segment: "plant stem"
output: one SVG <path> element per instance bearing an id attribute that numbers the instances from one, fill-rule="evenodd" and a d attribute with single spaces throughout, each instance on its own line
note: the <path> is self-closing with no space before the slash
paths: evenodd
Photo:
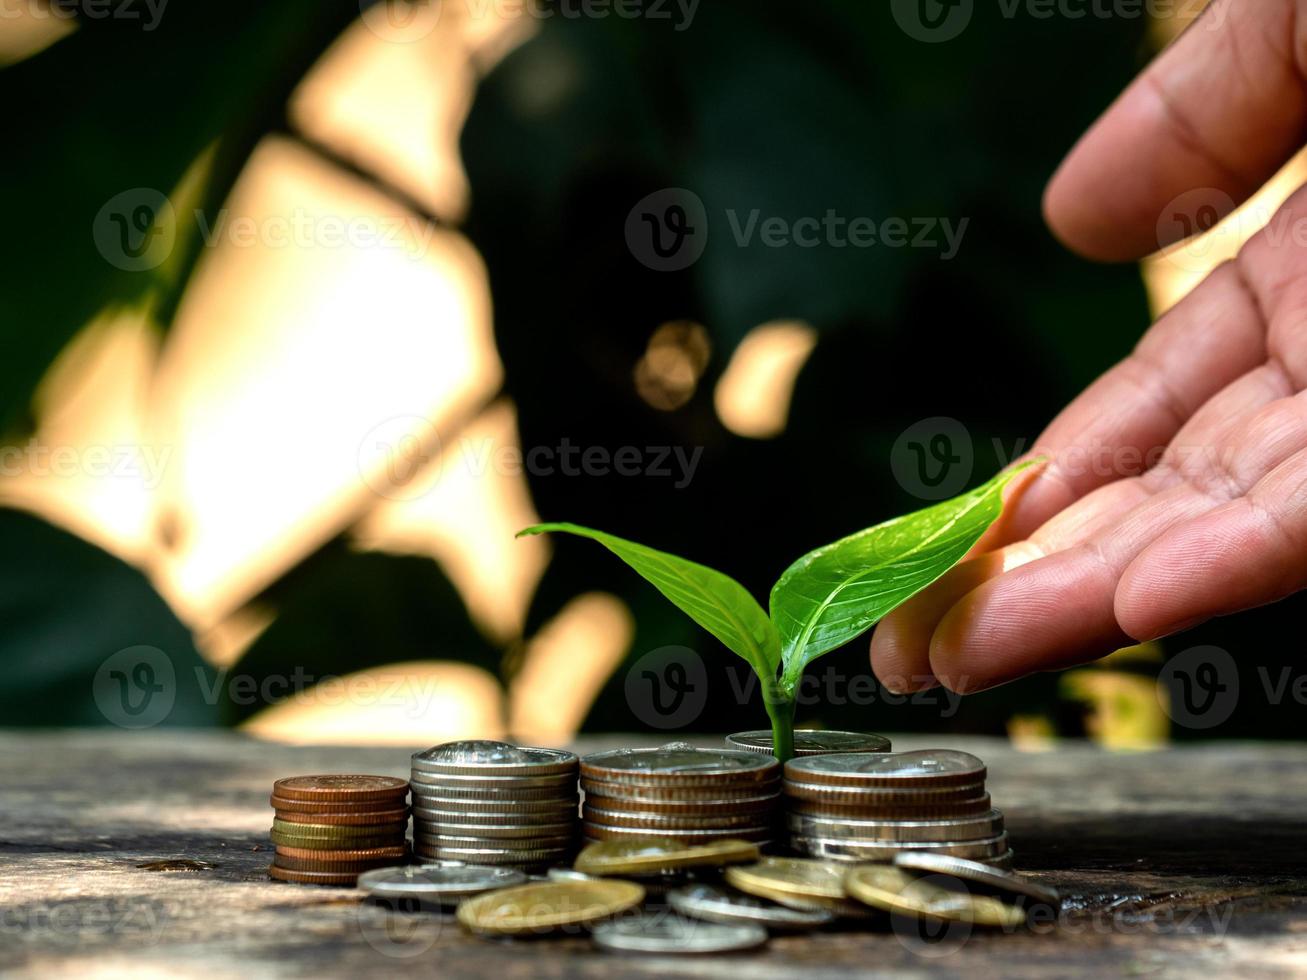
<path id="1" fill-rule="evenodd" d="M 795 700 L 783 698 L 778 691 L 765 696 L 765 706 L 772 723 L 773 743 L 773 753 L 779 761 L 784 762 L 792 758 L 794 753 L 793 744 L 793 719 L 795 707 Z"/>

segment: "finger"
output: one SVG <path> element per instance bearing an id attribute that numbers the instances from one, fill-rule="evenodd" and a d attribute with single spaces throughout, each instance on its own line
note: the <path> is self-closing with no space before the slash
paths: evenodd
<path id="1" fill-rule="evenodd" d="M 1247 494 L 1171 529 L 1137 556 L 1124 572 L 1114 598 L 1114 616 L 1127 632 L 1144 640 L 1168 635 L 1207 619 L 1271 602 L 1307 587 L 1307 451 L 1300 451 L 1271 471 Z"/>
<path id="2" fill-rule="evenodd" d="M 900 606 L 879 624 L 871 639 L 871 660 L 873 672 L 888 689 L 902 694 L 938 685 L 930 666 L 930 641 L 939 622 L 959 600 L 989 580 L 1056 551 L 1073 546 L 1114 522 L 1148 496 L 1140 481 L 1124 481 L 1103 488 L 1078 502 L 1043 528 L 1033 539 L 1019 542 L 960 563 L 925 590 Z"/>
<path id="3" fill-rule="evenodd" d="M 1259 188 L 1302 143 L 1307 121 L 1307 92 L 1297 54 L 1307 37 L 1307 16 L 1300 15 L 1306 4 L 1292 0 L 1215 0 L 1200 18 L 1119 97 L 1070 153 L 1049 184 L 1043 203 L 1047 220 L 1054 233 L 1071 248 L 1091 258 L 1115 262 L 1136 258 L 1170 243 L 1159 239 L 1159 218 L 1168 202 L 1193 189 L 1212 189 L 1237 204 Z"/>
<path id="4" fill-rule="evenodd" d="M 1130 356 L 1107 372 L 1058 415 L 1036 442 L 1036 451 L 1049 455 L 1049 463 L 1007 505 L 1003 515 L 981 542 L 987 549 L 1025 538 L 1054 515 L 1099 486 L 1143 472 L 1200 407 L 1236 379 L 1266 360 L 1266 330 L 1260 311 L 1231 263 L 1221 266 L 1151 328 Z"/>
<path id="5" fill-rule="evenodd" d="M 1251 413 L 1184 471 L 1175 471 L 1181 478 L 1151 496 L 1082 543 L 993 578 L 960 599 L 940 621 L 929 643 L 932 674 L 953 689 L 976 690 L 1037 670 L 1064 667 L 1097 656 L 1142 633 L 1139 627 L 1150 624 L 1143 616 L 1125 621 L 1118 618 L 1118 589 L 1127 569 L 1157 541 L 1231 501 L 1246 496 L 1280 466 L 1307 450 L 1307 398 L 1307 394 L 1277 400 Z M 1173 601 L 1153 622 L 1176 621 L 1177 612 L 1193 605 L 1188 598 L 1191 588 L 1221 593 L 1229 577 L 1213 582 L 1197 570 L 1186 571 L 1176 563 L 1162 568 L 1172 573 Z M 1232 394 L 1245 386 L 1232 386 Z"/>

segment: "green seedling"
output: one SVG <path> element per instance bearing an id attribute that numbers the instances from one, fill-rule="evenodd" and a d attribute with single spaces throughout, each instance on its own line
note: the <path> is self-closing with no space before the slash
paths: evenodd
<path id="1" fill-rule="evenodd" d="M 569 523 L 544 523 L 524 529 L 518 536 L 561 531 L 595 540 L 612 551 L 704 629 L 747 662 L 760 679 L 773 734 L 775 755 L 783 761 L 792 756 L 795 693 L 806 666 L 818 657 L 858 637 L 903 602 L 935 581 L 963 558 L 1002 511 L 1002 491 L 1015 476 L 1039 459 L 1005 471 L 981 486 L 959 496 L 856 533 L 804 555 L 786 569 L 770 591 L 770 617 L 738 581 L 712 568 L 610 534 Z"/>

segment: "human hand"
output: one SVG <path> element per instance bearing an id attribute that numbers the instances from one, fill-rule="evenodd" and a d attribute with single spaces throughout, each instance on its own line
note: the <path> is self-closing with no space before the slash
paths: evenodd
<path id="1" fill-rule="evenodd" d="M 1233 260 L 1220 266 L 1148 331 L 1133 353 L 1090 386 L 1052 422 L 1035 444 L 1051 461 L 1034 476 L 1014 483 L 1003 516 L 969 558 L 883 620 L 871 640 L 872 667 L 886 687 L 903 692 L 941 684 L 961 692 L 980 690 L 1035 671 L 1069 667 L 1131 643 L 1167 635 L 1212 617 L 1274 601 L 1307 586 L 1307 282 L 1307 190 L 1299 190 Z M 1045 191 L 1045 215 L 1054 232 L 1075 251 L 1100 260 L 1130 260 L 1171 242 L 1159 240 L 1159 219 L 1177 198 L 1201 188 L 1214 200 L 1243 201 L 1301 146 L 1307 133 L 1307 0 L 1218 0 L 1129 87 L 1072 151 Z"/>

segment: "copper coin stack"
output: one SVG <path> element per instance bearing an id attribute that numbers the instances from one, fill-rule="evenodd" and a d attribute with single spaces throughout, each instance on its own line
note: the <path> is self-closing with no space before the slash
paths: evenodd
<path id="1" fill-rule="evenodd" d="M 576 755 L 568 751 L 518 746 L 491 740 L 469 740 L 442 744 L 412 756 L 411 782 L 414 804 L 414 850 L 423 860 L 449 860 L 534 871 L 571 859 L 575 850 L 578 799 Z"/>
<path id="2" fill-rule="evenodd" d="M 658 837 L 693 845 L 728 839 L 767 843 L 776 835 L 775 816 L 780 800 L 780 765 L 771 755 L 733 750 L 697 749 L 685 743 L 673 743 L 658 748 L 613 750 L 584 756 L 580 768 L 583 796 L 582 829 L 586 842 Z"/>
<path id="3" fill-rule="evenodd" d="M 275 879 L 294 883 L 354 886 L 360 873 L 378 867 L 408 863 L 409 855 L 406 839 L 409 812 L 407 803 L 408 783 L 400 778 L 366 775 L 315 775 L 284 778 L 276 781 L 270 801 L 275 813 L 271 837 L 277 849 L 268 873 Z"/>
<path id="4" fill-rule="evenodd" d="M 812 756 L 790 760 L 784 767 L 785 818 L 792 850 L 802 855 L 848 862 L 892 862 L 901 851 L 922 851 L 981 861 L 996 867 L 1010 867 L 1012 860 L 1002 813 L 993 807 L 985 789 L 986 767 L 980 759 L 967 753 L 947 750 L 928 750 L 898 753 L 855 753 Z"/>

